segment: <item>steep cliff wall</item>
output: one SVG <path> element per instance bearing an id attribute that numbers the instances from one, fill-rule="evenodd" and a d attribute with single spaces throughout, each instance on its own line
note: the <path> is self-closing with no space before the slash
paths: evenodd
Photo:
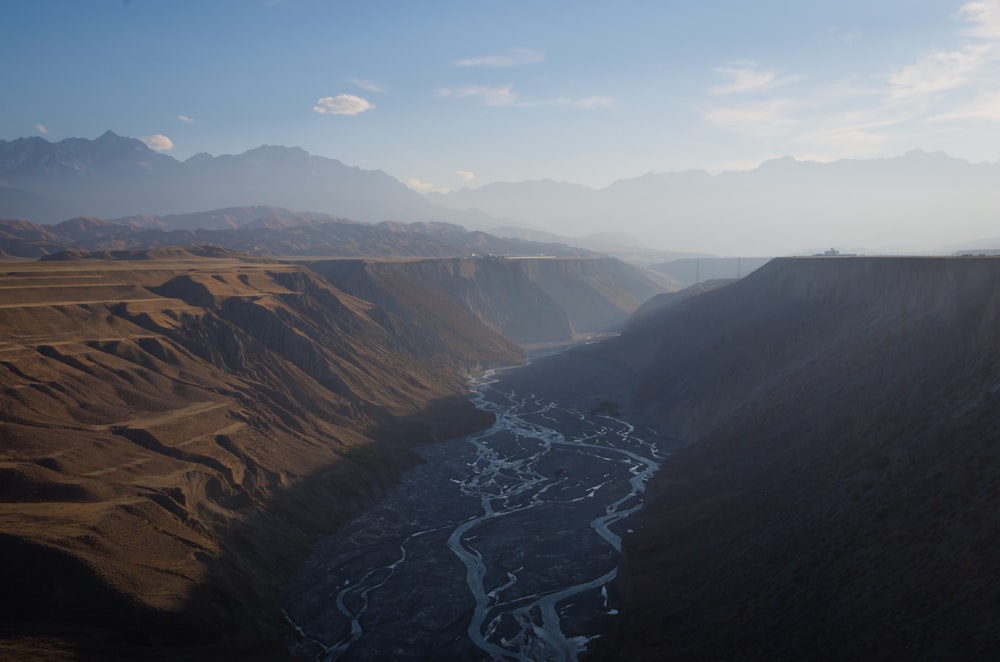
<path id="1" fill-rule="evenodd" d="M 405 301 L 433 298 L 440 302 L 440 307 L 452 311 L 456 305 L 511 340 L 523 344 L 569 341 L 580 335 L 621 330 L 630 314 L 645 300 L 663 290 L 662 286 L 644 271 L 610 258 L 534 258 L 514 259 L 492 258 L 475 259 L 356 261 L 327 261 L 311 264 L 312 268 L 346 291 L 380 303 L 384 306 L 414 308 Z"/>
<path id="2" fill-rule="evenodd" d="M 601 644 L 605 659 L 984 659 L 1000 653 L 1000 530 L 991 523 L 1000 505 L 1000 448 L 996 444 L 1000 406 L 1000 260 L 974 258 L 778 259 L 738 283 L 686 300 L 634 324 L 616 349 L 644 368 L 636 404 L 691 444 L 666 462 L 650 486 L 641 529 L 626 538 L 623 583 L 626 601 L 615 633 Z"/>
<path id="3" fill-rule="evenodd" d="M 468 431 L 490 422 L 463 397 L 468 371 L 521 361 L 521 350 L 481 325 L 465 327 L 455 352 L 433 318 L 416 322 L 341 291 L 303 267 L 232 258 L 206 259 L 176 252 L 169 256 L 135 255 L 136 259 L 0 264 L 0 513 L 1 657 L 48 650 L 54 657 L 73 651 L 96 656 L 148 657 L 159 647 L 184 649 L 189 654 L 271 657 L 279 653 L 268 641 L 285 627 L 275 602 L 283 581 L 308 552 L 311 541 L 338 526 L 381 493 L 416 459 L 407 446 Z"/>

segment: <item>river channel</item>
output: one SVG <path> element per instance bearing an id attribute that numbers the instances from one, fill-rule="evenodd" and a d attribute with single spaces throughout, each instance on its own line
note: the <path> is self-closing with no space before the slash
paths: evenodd
<path id="1" fill-rule="evenodd" d="M 483 432 L 418 449 L 426 462 L 414 469 L 382 501 L 334 535 L 316 544 L 312 558 L 291 582 L 285 602 L 286 615 L 301 635 L 295 652 L 322 660 L 576 660 L 590 641 L 604 633 L 617 612 L 614 587 L 622 539 L 641 504 L 646 482 L 669 452 L 671 442 L 627 419 L 625 375 L 591 356 L 586 345 L 556 354 L 536 355 L 528 366 L 481 374 L 473 380 L 471 398 L 479 407 L 496 413 L 496 424 Z"/>

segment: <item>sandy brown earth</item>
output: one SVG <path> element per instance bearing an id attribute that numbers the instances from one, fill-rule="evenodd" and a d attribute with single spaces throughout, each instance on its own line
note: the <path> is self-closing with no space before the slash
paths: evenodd
<path id="1" fill-rule="evenodd" d="M 649 316 L 622 336 L 617 356 L 642 370 L 635 404 L 690 444 L 665 463 L 651 483 L 641 529 L 625 539 L 622 589 L 626 600 L 614 632 L 600 643 L 601 660 L 1000 659 L 1000 471 L 1000 340 L 1000 260 L 989 258 L 780 259 L 732 285 L 694 297 Z"/>
<path id="2" fill-rule="evenodd" d="M 462 351 L 434 342 L 432 328 L 417 327 L 373 304 L 340 292 L 304 267 L 219 254 L 211 258 L 174 250 L 131 255 L 131 259 L 0 263 L 0 592 L 0 658 L 222 657 L 271 659 L 283 652 L 274 642 L 286 629 L 273 598 L 319 534 L 329 532 L 381 494 L 416 459 L 406 445 L 451 435 L 482 425 L 485 419 L 462 398 L 467 371 L 520 360 L 520 351 L 495 333 L 470 323 L 450 338 Z"/>

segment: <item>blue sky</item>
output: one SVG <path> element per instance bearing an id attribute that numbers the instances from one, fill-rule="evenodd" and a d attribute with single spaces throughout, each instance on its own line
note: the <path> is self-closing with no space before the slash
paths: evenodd
<path id="1" fill-rule="evenodd" d="M 106 130 L 142 138 L 182 160 L 196 153 L 239 153 L 265 143 L 294 146 L 364 168 L 381 169 L 419 189 L 453 189 L 499 181 L 551 178 L 597 186 L 652 171 L 745 169 L 780 155 L 817 160 L 897 156 L 913 149 L 938 150 L 976 162 L 1000 160 L 1000 0 L 849 0 L 821 3 L 782 0 L 693 2 L 589 1 L 411 2 L 308 0 L 3 0 L 0 9 L 3 102 L 0 106 L 0 139 L 39 135 L 54 141 L 69 137 L 95 138 Z"/>

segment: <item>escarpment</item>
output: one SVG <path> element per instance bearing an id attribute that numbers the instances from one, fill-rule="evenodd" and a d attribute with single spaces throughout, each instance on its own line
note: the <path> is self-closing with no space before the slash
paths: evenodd
<path id="1" fill-rule="evenodd" d="M 80 259 L 3 265 L 0 280 L 0 478 L 0 583 L 4 588 L 0 656 L 36 650 L 60 654 L 144 657 L 162 648 L 192 655 L 271 658 L 281 652 L 272 641 L 287 628 L 275 604 L 284 579 L 304 559 L 313 540 L 337 527 L 387 489 L 417 459 L 407 446 L 472 430 L 490 422 L 463 397 L 469 371 L 521 361 L 521 350 L 473 318 L 457 334 L 432 317 L 413 319 L 342 291 L 304 267 L 235 257 L 200 258 L 186 253 L 117 260 Z"/>
<path id="2" fill-rule="evenodd" d="M 739 282 L 686 299 L 636 320 L 613 350 L 641 370 L 635 405 L 689 445 L 665 462 L 651 482 L 640 528 L 625 538 L 621 587 L 626 599 L 614 631 L 598 645 L 600 659 L 987 659 L 1000 652 L 1000 561 L 995 553 L 1000 532 L 992 523 L 1000 504 L 1000 448 L 997 444 L 1000 373 L 1000 261 L 989 258 L 806 258 L 776 260 Z"/>
<path id="3" fill-rule="evenodd" d="M 521 344 L 565 342 L 584 335 L 618 331 L 623 327 L 629 316 L 642 303 L 665 288 L 647 272 L 611 258 L 502 258 L 490 256 L 477 258 L 399 260 L 330 260 L 309 265 L 341 288 L 358 296 L 390 306 L 395 302 L 433 298 L 437 301 L 436 309 L 457 317 L 469 313 L 488 327 Z M 467 312 L 457 312 L 456 306 Z"/>

